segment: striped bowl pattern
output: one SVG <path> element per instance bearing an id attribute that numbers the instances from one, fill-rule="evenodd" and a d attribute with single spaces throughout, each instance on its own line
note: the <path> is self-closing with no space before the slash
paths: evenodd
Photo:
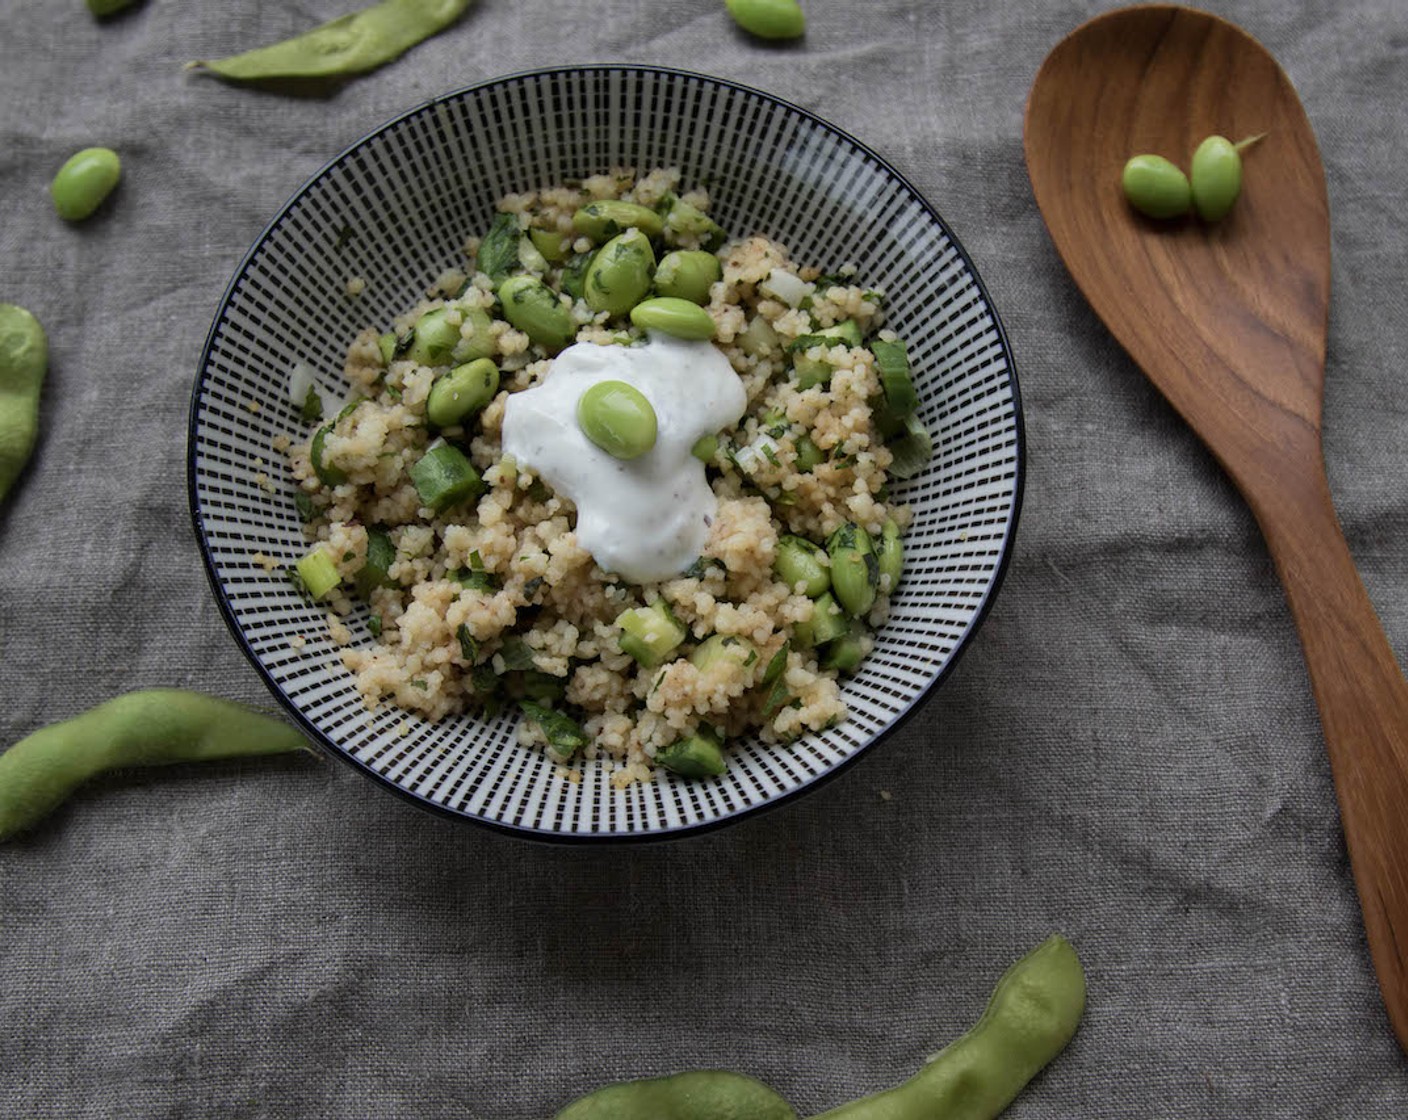
<path id="1" fill-rule="evenodd" d="M 902 177 L 866 146 L 804 110 L 758 91 L 707 76 L 658 68 L 607 65 L 536 71 L 494 80 L 432 100 L 377 129 L 325 166 L 283 207 L 240 264 L 219 307 L 202 356 L 190 412 L 188 474 L 192 517 L 218 605 L 237 640 L 273 692 L 312 740 L 427 809 L 552 841 L 669 836 L 718 825 L 807 789 L 848 764 L 915 710 L 951 667 L 990 607 L 1010 556 L 1022 495 L 1024 434 L 1015 371 L 1003 329 L 971 262 L 939 216 Z M 695 783 L 667 775 L 617 791 L 598 764 L 585 764 L 579 784 L 563 780 L 545 755 L 514 742 L 514 715 L 429 722 L 390 708 L 368 713 L 327 635 L 323 614 L 252 558 L 258 552 L 288 567 L 307 549 L 274 437 L 303 432 L 285 394 L 290 368 L 306 362 L 328 396 L 341 397 L 345 346 L 364 325 L 387 323 L 446 268 L 460 263 L 463 240 L 486 229 L 497 197 L 619 166 L 681 168 L 683 185 L 707 187 L 716 219 L 734 235 L 762 233 L 787 244 L 795 260 L 831 270 L 850 263 L 863 283 L 887 291 L 889 322 L 909 344 L 924 421 L 934 436 L 935 460 L 919 478 L 894 488 L 916 515 L 906 539 L 905 579 L 873 653 L 843 688 L 851 716 L 835 728 L 784 747 L 735 743 L 724 777 Z M 343 286 L 354 275 L 367 279 L 364 295 L 348 299 Z M 369 641 L 361 615 L 347 619 L 357 641 Z"/>

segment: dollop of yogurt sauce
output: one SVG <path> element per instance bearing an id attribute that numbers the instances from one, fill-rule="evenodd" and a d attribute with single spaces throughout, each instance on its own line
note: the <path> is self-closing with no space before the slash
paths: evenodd
<path id="1" fill-rule="evenodd" d="M 684 341 L 652 331 L 645 343 L 631 346 L 578 343 L 558 353 L 541 384 L 507 398 L 502 428 L 503 451 L 532 470 L 577 506 L 577 539 L 601 567 L 637 584 L 678 576 L 701 554 L 718 505 L 701 462 L 690 453 L 699 438 L 737 424 L 747 407 L 743 384 L 727 359 L 710 341 Z M 606 379 L 627 382 L 645 396 L 657 413 L 657 441 L 651 451 L 629 461 L 617 459 L 592 443 L 579 428 L 576 416 L 579 398 L 593 385 Z"/>

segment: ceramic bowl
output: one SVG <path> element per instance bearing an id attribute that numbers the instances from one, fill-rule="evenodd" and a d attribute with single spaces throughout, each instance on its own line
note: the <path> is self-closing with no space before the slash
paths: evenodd
<path id="1" fill-rule="evenodd" d="M 659 838 L 717 826 L 794 797 L 853 763 L 920 708 L 970 642 L 997 594 L 1013 545 L 1023 485 L 1023 419 L 1012 355 L 996 312 L 969 257 L 935 209 L 883 158 L 838 128 L 777 97 L 718 78 L 661 68 L 607 65 L 520 73 L 437 97 L 378 127 L 328 163 L 285 203 L 239 265 L 216 313 L 197 375 L 189 423 L 190 508 L 216 601 L 235 638 L 281 704 L 310 738 L 378 783 L 437 813 L 547 840 Z M 921 476 L 893 488 L 893 497 L 912 506 L 904 581 L 872 654 L 843 686 L 849 719 L 783 747 L 747 740 L 731 745 L 728 772 L 715 780 L 691 781 L 666 774 L 618 791 L 598 764 L 585 763 L 580 783 L 565 780 L 548 756 L 514 741 L 515 714 L 427 721 L 388 707 L 369 713 L 328 636 L 323 612 L 301 597 L 283 573 L 307 549 L 276 437 L 306 434 L 288 400 L 289 370 L 305 362 L 333 400 L 346 392 L 340 376 L 346 345 L 364 325 L 389 322 L 447 268 L 461 263 L 464 238 L 487 229 L 498 197 L 620 166 L 680 168 L 682 183 L 707 187 L 714 217 L 733 235 L 760 233 L 786 244 L 795 260 L 831 270 L 845 264 L 888 295 L 888 322 L 908 344 L 935 459 Z M 367 280 L 363 295 L 349 300 L 344 287 L 353 275 Z M 364 617 L 346 620 L 359 641 L 368 642 Z"/>

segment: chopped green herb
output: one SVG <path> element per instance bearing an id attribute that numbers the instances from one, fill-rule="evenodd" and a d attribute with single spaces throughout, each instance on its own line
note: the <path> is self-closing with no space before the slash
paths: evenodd
<path id="1" fill-rule="evenodd" d="M 496 285 L 517 269 L 519 264 L 518 250 L 521 233 L 516 215 L 508 213 L 498 213 L 479 245 L 477 264 L 479 271 L 486 273 Z"/>
<path id="2" fill-rule="evenodd" d="M 314 518 L 315 512 L 311 496 L 303 491 L 297 491 L 294 496 L 294 505 L 300 521 L 306 524 Z"/>
<path id="3" fill-rule="evenodd" d="M 380 639 L 383 626 L 381 614 L 373 614 L 369 616 L 367 625 L 368 631 L 373 639 Z"/>
<path id="4" fill-rule="evenodd" d="M 470 665 L 474 665 L 478 658 L 478 644 L 471 634 L 466 624 L 462 623 L 456 629 L 456 636 L 459 643 L 463 659 Z"/>
<path id="5" fill-rule="evenodd" d="M 304 424 L 312 424 L 322 419 L 324 412 L 323 401 L 315 386 L 310 384 L 300 408 L 300 421 Z"/>
<path id="6" fill-rule="evenodd" d="M 551 754 L 559 761 L 565 762 L 588 742 L 588 737 L 579 724 L 569 716 L 550 707 L 526 699 L 519 701 L 519 707 L 526 717 L 537 724 L 547 738 Z"/>
<path id="7" fill-rule="evenodd" d="M 519 637 L 512 637 L 504 641 L 499 652 L 506 671 L 525 670 L 534 668 L 534 651 L 525 640 Z"/>

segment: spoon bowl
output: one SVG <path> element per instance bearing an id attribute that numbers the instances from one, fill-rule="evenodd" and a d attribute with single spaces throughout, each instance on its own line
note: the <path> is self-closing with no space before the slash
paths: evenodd
<path id="1" fill-rule="evenodd" d="M 1273 57 L 1250 35 L 1222 19 L 1186 8 L 1160 5 L 1120 9 L 1084 23 L 1054 47 L 1037 74 L 1027 104 L 1023 143 L 1034 195 L 1055 246 L 1080 290 L 1120 344 L 1206 444 L 1248 502 L 1264 534 L 1297 626 L 1320 715 L 1370 950 L 1393 1031 L 1408 1052 L 1408 686 L 1363 587 L 1334 512 L 1321 453 L 1321 424 L 1330 282 L 1330 226 L 1325 179 L 1313 130 L 1291 83 Z M 1243 193 L 1226 217 L 1212 225 L 1191 217 L 1160 221 L 1136 214 L 1122 195 L 1121 169 L 1135 153 L 1158 153 L 1185 167 L 1194 148 L 1209 134 L 1238 140 L 1265 133 L 1246 153 Z"/>

